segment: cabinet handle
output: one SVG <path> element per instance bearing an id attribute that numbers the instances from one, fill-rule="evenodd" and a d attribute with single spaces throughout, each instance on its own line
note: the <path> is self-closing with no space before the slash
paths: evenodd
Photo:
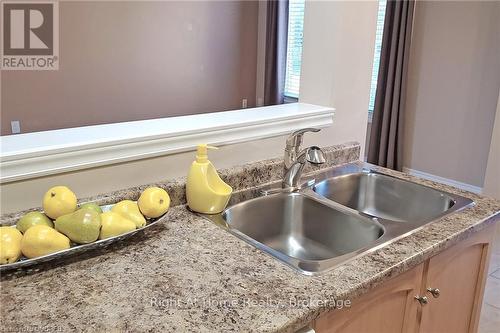
<path id="1" fill-rule="evenodd" d="M 425 296 L 417 296 L 419 295 L 415 296 L 415 299 L 422 305 L 426 305 L 428 302 L 428 298 Z"/>
<path id="2" fill-rule="evenodd" d="M 437 288 L 427 288 L 427 291 L 431 293 L 434 298 L 438 298 L 440 295 L 440 290 Z"/>

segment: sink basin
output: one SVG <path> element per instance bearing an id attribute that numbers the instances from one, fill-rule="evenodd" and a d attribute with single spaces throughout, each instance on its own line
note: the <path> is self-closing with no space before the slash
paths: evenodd
<path id="1" fill-rule="evenodd" d="M 311 197 L 298 193 L 279 193 L 272 195 L 257 198 L 234 205 L 218 216 L 207 216 L 213 220 L 219 219 L 217 224 L 223 226 L 230 232 L 303 272 L 307 271 L 311 272 L 318 271 L 332 263 L 321 262 L 351 254 L 368 247 L 382 237 L 385 228 L 377 222 L 363 216 L 346 212 L 331 207 Z"/>
<path id="2" fill-rule="evenodd" d="M 456 202 L 451 196 L 428 187 L 393 177 L 372 172 L 359 172 L 338 176 L 319 182 L 313 189 L 317 194 L 358 211 L 376 217 L 401 222 L 420 223 L 434 219 L 442 215 L 452 208 Z"/>
<path id="3" fill-rule="evenodd" d="M 320 172 L 313 175 L 316 185 L 311 188 L 307 186 L 291 193 L 272 186 L 261 189 L 266 195 L 234 204 L 219 214 L 204 216 L 227 231 L 302 273 L 308 275 L 319 274 L 356 257 L 370 252 L 415 232 L 432 221 L 473 204 L 473 200 L 457 195 L 444 192 L 419 184 L 376 172 L 367 164 L 352 163 Z M 245 200 L 246 195 L 242 195 L 241 199 Z"/>

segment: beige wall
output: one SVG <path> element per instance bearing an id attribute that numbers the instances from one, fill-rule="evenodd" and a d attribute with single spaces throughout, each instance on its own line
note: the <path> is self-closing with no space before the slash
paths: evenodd
<path id="1" fill-rule="evenodd" d="M 60 69 L 56 71 L 2 71 L 1 112 L 2 120 L 1 135 L 10 134 L 10 121 L 20 119 L 22 132 L 28 132 L 70 127 L 227 110 L 240 108 L 243 98 L 248 99 L 248 107 L 255 105 L 258 10 L 258 1 L 100 1 L 60 2 Z"/>
<path id="2" fill-rule="evenodd" d="M 495 119 L 494 126 L 490 148 L 488 160 L 483 191 L 484 194 L 494 197 L 500 200 L 500 97 L 499 95 L 497 106 Z"/>
<path id="3" fill-rule="evenodd" d="M 417 1 L 409 75 L 404 162 L 406 167 L 480 187 L 483 186 L 500 83 L 500 2 L 473 1 L 463 2 L 433 1 Z"/>
<path id="4" fill-rule="evenodd" d="M 307 1 L 305 12 L 304 41 L 300 87 L 300 101 L 310 103 L 336 107 L 336 112 L 333 126 L 328 130 L 323 132 L 324 139 L 334 142 L 340 138 L 345 141 L 350 140 L 362 143 L 361 157 L 363 155 L 368 115 L 369 94 L 373 61 L 378 1 Z"/>
<path id="5" fill-rule="evenodd" d="M 377 7 L 375 2 L 333 2 L 327 3 L 316 2 L 306 4 L 303 79 L 301 83 L 301 99 L 312 102 L 336 106 L 338 110 L 334 118 L 334 126 L 317 133 L 307 134 L 304 144 L 315 144 L 321 146 L 337 144 L 353 140 L 364 143 L 375 34 Z M 190 164 L 194 158 L 194 152 L 189 152 L 151 159 L 30 180 L 8 184 L 0 185 L 0 206 L 1 214 L 40 205 L 40 198 L 49 187 L 59 184 L 65 184 L 74 190 L 79 197 L 84 197 L 128 187 L 186 175 Z M 215 152 L 211 152 L 210 159 L 219 168 L 232 166 L 252 161 L 279 156 L 283 153 L 286 135 L 279 137 L 226 146 Z M 316 60 L 323 64 L 322 68 L 315 65 Z M 330 45 L 328 51 L 323 48 L 324 44 Z"/>
<path id="6" fill-rule="evenodd" d="M 191 163 L 195 158 L 195 151 L 136 161 L 67 173 L 63 174 L 4 184 L 0 184 L 0 214 L 16 211 L 27 208 L 41 206 L 41 198 L 47 189 L 56 185 L 67 185 L 81 198 L 111 191 L 178 177 L 186 176 Z M 223 168 L 247 162 L 279 156 L 283 152 L 285 137 L 274 138 L 245 143 L 225 146 L 216 151 L 211 151 L 208 156 L 217 168 Z"/>

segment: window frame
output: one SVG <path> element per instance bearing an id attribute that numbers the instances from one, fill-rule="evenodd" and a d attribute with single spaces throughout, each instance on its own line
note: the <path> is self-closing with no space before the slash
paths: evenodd
<path id="1" fill-rule="evenodd" d="M 296 102 L 298 101 L 300 93 L 300 82 L 302 61 L 303 47 L 303 30 L 305 11 L 305 0 L 289 0 L 288 24 L 288 28 L 287 43 L 285 74 L 285 85 L 284 89 L 285 103 Z M 296 47 L 300 47 L 300 52 L 298 52 L 300 55 L 298 62 L 299 62 L 299 72 L 298 76 L 297 91 L 296 93 L 289 90 L 287 90 L 287 84 L 292 80 L 289 80 L 290 68 L 294 66 L 291 64 L 289 68 L 289 62 L 298 61 L 295 59 L 290 61 L 290 56 L 293 52 L 290 48 L 290 39 L 292 26 L 290 12 L 293 8 L 294 2 L 298 3 L 302 8 L 302 18 L 301 22 L 300 39 L 300 46 L 294 46 Z"/>
<path id="2" fill-rule="evenodd" d="M 372 122 L 375 103 L 376 94 L 378 82 L 378 77 L 380 65 L 380 58 L 382 45 L 384 25 L 385 23 L 385 15 L 387 3 L 387 0 L 378 0 L 377 23 L 375 41 L 372 72 L 370 83 L 370 92 L 368 110 L 368 122 L 371 123 Z M 379 46 L 380 50 L 377 50 Z"/>

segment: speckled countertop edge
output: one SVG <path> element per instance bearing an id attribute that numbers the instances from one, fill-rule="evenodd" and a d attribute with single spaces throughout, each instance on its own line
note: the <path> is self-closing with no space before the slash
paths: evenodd
<path id="1" fill-rule="evenodd" d="M 331 308 L 326 306 L 310 305 L 283 308 L 251 307 L 240 304 L 228 306 L 205 307 L 198 305 L 185 309 L 170 309 L 158 313 L 158 309 L 136 304 L 136 299 L 156 294 L 183 297 L 190 295 L 205 297 L 216 296 L 222 299 L 247 298 L 258 302 L 268 296 L 282 300 L 305 297 L 312 299 L 353 299 L 396 275 L 409 269 L 476 232 L 496 222 L 500 206 L 499 201 L 382 168 L 376 168 L 378 171 L 470 198 L 476 202 L 475 206 L 442 218 L 411 235 L 369 254 L 350 261 L 320 276 L 308 277 L 299 274 L 200 217 L 189 212 L 182 205 L 172 208 L 165 218 L 163 224 L 131 239 L 127 244 L 118 244 L 110 248 L 110 253 L 91 254 L 68 261 L 65 265 L 35 274 L 2 281 L 1 312 L 2 325 L 15 329 L 21 327 L 26 320 L 44 328 L 55 323 L 64 330 L 93 330 L 154 331 L 158 330 L 201 331 L 294 332 Z M 133 289 L 126 292 L 119 288 L 120 282 Z M 84 306 L 85 316 L 72 309 Z M 125 272 L 125 278 L 112 279 L 116 274 Z M 71 285 L 62 289 L 59 283 Z M 274 181 L 273 177 L 263 177 L 268 181 Z M 51 308 L 50 312 L 43 311 L 44 308 Z M 37 295 L 38 299 L 33 299 L 32 294 Z M 86 281 L 91 276 L 95 279 Z M 50 294 L 50 299 L 43 298 Z"/>

